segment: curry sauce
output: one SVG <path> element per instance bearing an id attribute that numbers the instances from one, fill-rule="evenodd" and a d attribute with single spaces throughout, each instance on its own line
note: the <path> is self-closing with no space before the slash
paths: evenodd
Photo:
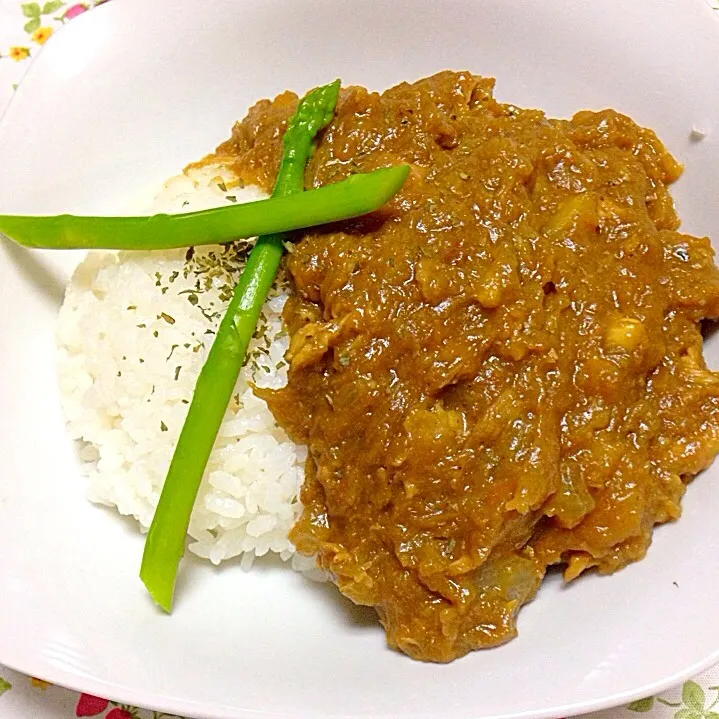
<path id="1" fill-rule="evenodd" d="M 355 86 L 343 90 L 333 122 L 322 135 L 306 172 L 306 187 L 336 182 L 350 174 L 399 163 L 411 164 L 410 180 L 388 206 L 371 216 L 303 233 L 286 259 L 294 290 L 284 312 L 291 338 L 289 382 L 283 390 L 262 392 L 280 426 L 310 450 L 301 497 L 304 510 L 290 537 L 300 552 L 315 555 L 345 596 L 377 610 L 390 645 L 417 659 L 446 662 L 475 649 L 499 645 L 515 636 L 518 610 L 535 595 L 548 566 L 563 563 L 567 580 L 593 567 L 607 574 L 645 556 L 655 524 L 678 518 L 685 484 L 719 452 L 719 375 L 707 370 L 702 355 L 701 319 L 719 315 L 719 276 L 708 239 L 682 235 L 668 188 L 682 170 L 653 133 L 614 111 L 580 112 L 567 121 L 495 101 L 492 80 L 465 73 L 446 72 L 378 94 Z M 241 180 L 270 189 L 278 168 L 283 130 L 298 96 L 286 93 L 256 105 L 217 154 L 231 159 Z"/>

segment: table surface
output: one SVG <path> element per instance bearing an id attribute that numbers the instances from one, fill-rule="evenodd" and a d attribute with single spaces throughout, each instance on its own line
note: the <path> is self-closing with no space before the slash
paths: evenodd
<path id="1" fill-rule="evenodd" d="M 20 83 L 34 55 L 38 53 L 46 40 L 74 18 L 107 0 L 91 0 L 81 3 L 67 3 L 60 0 L 47 0 L 43 2 L 21 2 L 17 0 L 0 0 L 0 115 L 8 102 L 16 86 Z M 169 715 L 120 704 L 48 684 L 41 679 L 24 676 L 0 665 L 0 718 L 5 719 L 62 719 L 79 716 L 94 716 L 106 719 L 175 719 Z M 587 719 L 619 719 L 641 715 L 650 719 L 719 719 L 719 665 L 681 685 L 655 697 L 648 697 L 627 706 L 586 715 Z M 711 6 L 719 13 L 719 0 L 708 0 Z"/>

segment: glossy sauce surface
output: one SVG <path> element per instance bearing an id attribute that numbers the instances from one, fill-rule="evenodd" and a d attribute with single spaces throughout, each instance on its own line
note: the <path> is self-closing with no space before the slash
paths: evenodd
<path id="1" fill-rule="evenodd" d="M 719 278 L 709 241 L 682 234 L 667 188 L 682 171 L 654 134 L 614 111 L 580 112 L 567 122 L 493 100 L 493 81 L 464 73 L 445 72 L 377 94 L 355 86 L 342 91 L 335 119 L 322 136 L 306 173 L 306 186 L 328 184 L 352 173 L 407 161 L 411 178 L 387 207 L 372 216 L 303 234 L 286 260 L 295 291 L 284 312 L 291 338 L 289 382 L 283 390 L 262 393 L 280 425 L 310 449 L 302 495 L 304 513 L 290 535 L 300 552 L 313 554 L 352 601 L 376 607 L 391 646 L 418 659 L 443 662 L 514 638 L 518 611 L 535 593 L 549 565 L 563 563 L 567 580 L 594 566 L 606 574 L 645 556 L 655 524 L 678 518 L 685 484 L 719 452 L 719 375 L 708 371 L 702 357 L 701 319 L 719 315 Z M 273 101 L 259 102 L 216 154 L 232 161 L 242 180 L 270 188 L 277 172 L 285 123 L 298 99 L 286 92 Z"/>

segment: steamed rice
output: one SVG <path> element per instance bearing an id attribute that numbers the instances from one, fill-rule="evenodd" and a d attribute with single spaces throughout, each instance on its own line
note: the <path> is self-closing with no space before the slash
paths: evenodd
<path id="1" fill-rule="evenodd" d="M 144 531 L 149 527 L 198 376 L 250 245 L 246 243 L 230 248 L 198 248 L 190 258 L 185 250 L 162 252 L 91 252 L 74 272 L 57 322 L 59 384 L 70 436 L 80 442 L 79 454 L 88 480 L 88 499 L 135 518 Z M 286 535 L 302 510 L 297 495 L 302 481 L 306 448 L 294 444 L 275 422 L 265 403 L 254 395 L 249 383 L 275 388 L 285 384 L 288 338 L 282 327 L 281 312 L 288 293 L 284 277 L 279 277 L 268 299 L 207 468 L 189 528 L 191 552 L 214 563 L 241 556 L 242 567 L 249 568 L 255 558 L 273 552 L 305 572 L 315 566 L 313 560 L 297 555 Z M 151 209 L 156 212 L 180 212 L 257 199 L 262 195 L 256 188 L 237 188 L 231 173 L 215 166 L 192 171 L 169 182 Z"/>

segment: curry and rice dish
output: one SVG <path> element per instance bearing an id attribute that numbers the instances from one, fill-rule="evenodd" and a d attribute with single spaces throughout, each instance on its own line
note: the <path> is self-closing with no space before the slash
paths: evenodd
<path id="1" fill-rule="evenodd" d="M 646 555 L 654 525 L 677 519 L 687 482 L 710 463 L 719 449 L 719 375 L 707 370 L 702 355 L 701 321 L 719 316 L 719 277 L 709 240 L 682 234 L 668 189 L 682 170 L 653 133 L 614 111 L 583 111 L 566 121 L 495 101 L 492 80 L 465 73 L 446 72 L 378 94 L 356 86 L 345 89 L 306 169 L 305 187 L 325 185 L 357 172 L 408 162 L 410 177 L 392 201 L 371 215 L 306 231 L 290 246 L 208 466 L 190 527 L 193 551 L 214 561 L 275 551 L 304 570 L 316 563 L 349 599 L 375 608 L 392 647 L 420 660 L 443 662 L 514 638 L 518 611 L 537 591 L 548 566 L 562 564 L 568 581 L 590 568 L 609 574 Z M 94 497 L 148 525 L 161 488 L 163 467 L 179 430 L 199 364 L 247 249 L 238 244 L 224 251 L 90 257 L 76 273 L 60 318 L 61 376 L 71 431 L 85 440 Z M 283 130 L 299 99 L 289 92 L 255 105 L 225 143 L 189 175 L 223 201 L 255 187 L 270 193 L 280 162 Z M 128 333 L 114 337 L 110 356 L 98 345 L 100 317 L 109 311 Z"/>

